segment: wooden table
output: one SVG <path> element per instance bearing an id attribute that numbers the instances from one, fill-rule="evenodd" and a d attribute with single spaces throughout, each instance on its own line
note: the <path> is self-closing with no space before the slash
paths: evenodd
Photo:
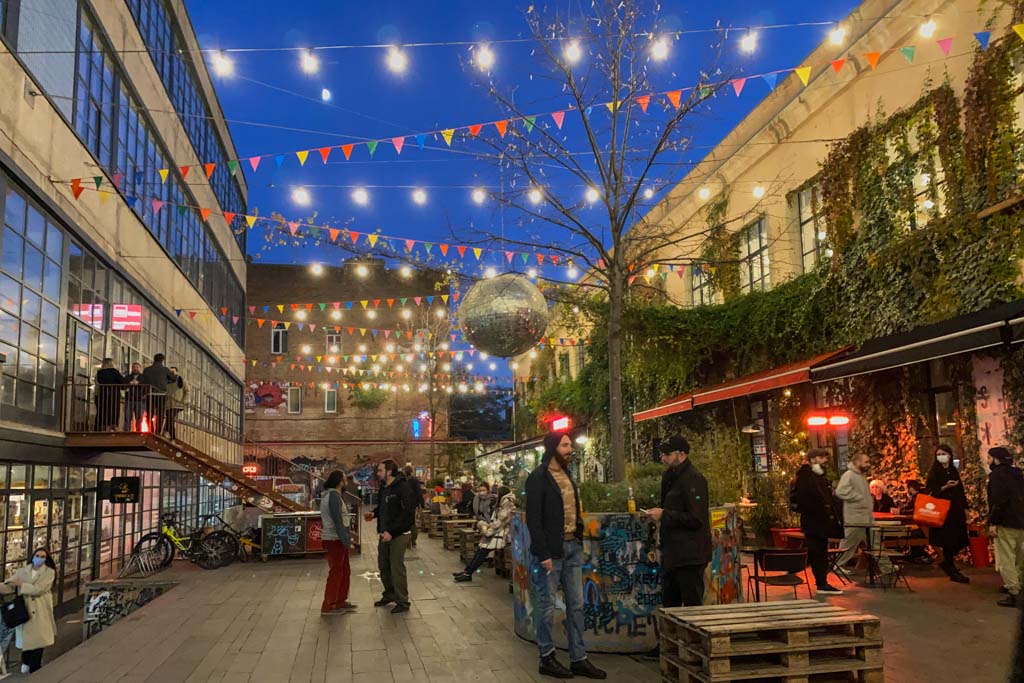
<path id="1" fill-rule="evenodd" d="M 872 683 L 884 682 L 882 641 L 879 618 L 813 600 L 797 600 L 758 604 L 745 603 L 684 608 L 660 608 L 657 613 L 661 642 L 661 668 L 663 680 L 682 683 L 757 680 L 805 681 L 820 674 L 857 674 L 857 680 Z"/>
<path id="2" fill-rule="evenodd" d="M 442 521 L 442 527 L 443 547 L 447 550 L 459 550 L 459 531 L 462 529 L 473 529 L 475 526 L 475 521 L 471 519 L 450 519 Z"/>

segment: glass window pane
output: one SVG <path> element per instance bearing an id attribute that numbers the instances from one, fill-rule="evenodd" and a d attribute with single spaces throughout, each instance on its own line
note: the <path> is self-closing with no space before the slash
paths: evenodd
<path id="1" fill-rule="evenodd" d="M 27 382 L 20 381 L 16 383 L 15 392 L 15 405 L 19 408 L 28 411 L 34 411 L 36 407 L 35 404 L 35 385 Z"/>
<path id="2" fill-rule="evenodd" d="M 23 290 L 22 295 L 22 320 L 26 321 L 35 326 L 40 326 L 41 306 L 41 298 L 37 295 L 27 290 Z"/>
<path id="3" fill-rule="evenodd" d="M 51 222 L 47 224 L 46 252 L 48 256 L 58 262 L 62 262 L 64 237 L 63 232 L 58 226 Z"/>
<path id="4" fill-rule="evenodd" d="M 11 531 L 7 533 L 6 544 L 6 559 L 10 562 L 18 562 L 19 568 L 28 556 L 27 546 L 28 542 L 28 534 L 27 530 L 21 529 L 22 530 Z"/>
<path id="5" fill-rule="evenodd" d="M 26 204 L 24 198 L 18 193 L 11 189 L 7 190 L 5 204 L 5 223 L 19 232 L 24 232 Z"/>
<path id="6" fill-rule="evenodd" d="M 3 236 L 2 254 L 0 254 L 0 268 L 6 273 L 19 280 L 22 274 L 22 262 L 23 240 L 10 229 L 5 229 Z"/>
<path id="7" fill-rule="evenodd" d="M 56 406 L 55 401 L 56 391 L 40 386 L 36 388 L 36 398 L 37 406 L 36 410 L 42 415 L 47 416 L 51 416 L 56 415 Z"/>
<path id="8" fill-rule="evenodd" d="M 21 286 L 17 281 L 5 275 L 0 275 L 0 306 L 16 315 L 20 315 L 21 307 Z"/>
<path id="9" fill-rule="evenodd" d="M 41 321 L 41 330 L 53 335 L 57 335 L 59 331 L 60 313 L 58 307 L 48 302 L 42 302 Z"/>
<path id="10" fill-rule="evenodd" d="M 33 206 L 29 205 L 28 209 L 27 230 L 26 235 L 29 240 L 40 247 L 44 247 L 45 233 L 45 221 L 41 213 Z"/>
<path id="11" fill-rule="evenodd" d="M 55 363 L 57 360 L 57 338 L 46 334 L 40 334 L 39 339 L 38 354 L 41 359 L 47 360 Z"/>
<path id="12" fill-rule="evenodd" d="M 25 249 L 24 262 L 24 271 L 23 282 L 37 291 L 42 291 L 43 275 L 43 268 L 44 256 L 40 250 L 28 244 Z"/>
<path id="13" fill-rule="evenodd" d="M 50 299 L 54 301 L 59 301 L 61 284 L 61 267 L 54 261 L 47 259 L 45 263 L 43 293 Z"/>
<path id="14" fill-rule="evenodd" d="M 20 342 L 20 346 L 23 350 L 33 354 L 37 352 L 39 345 L 39 334 L 37 330 L 29 325 L 25 324 L 21 326 Z"/>
<path id="15" fill-rule="evenodd" d="M 41 386 L 49 388 L 56 388 L 56 365 L 44 360 L 40 360 L 38 369 L 37 382 Z"/>
<path id="16" fill-rule="evenodd" d="M 50 476 L 50 469 L 48 466 L 36 465 L 34 469 L 33 487 L 37 489 L 42 488 L 49 488 Z"/>
<path id="17" fill-rule="evenodd" d="M 11 464 L 11 472 L 10 489 L 25 489 L 27 465 L 21 464 Z"/>
<path id="18" fill-rule="evenodd" d="M 16 344 L 19 338 L 19 322 L 17 318 L 9 314 L 4 311 L 0 310 L 0 339 L 11 343 Z M 7 367 L 11 367 L 17 360 L 9 357 L 6 359 Z"/>
<path id="19" fill-rule="evenodd" d="M 83 473 L 81 467 L 70 467 L 68 470 L 68 489 L 78 489 L 82 487 L 83 483 Z M 80 507 L 80 500 L 79 505 Z"/>

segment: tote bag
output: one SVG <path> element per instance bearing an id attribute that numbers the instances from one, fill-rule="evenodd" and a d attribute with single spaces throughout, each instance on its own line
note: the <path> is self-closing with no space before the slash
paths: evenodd
<path id="1" fill-rule="evenodd" d="M 950 508 L 950 501 L 933 497 L 925 494 L 919 494 L 915 502 L 913 518 L 919 525 L 936 528 L 943 526 Z"/>
<path id="2" fill-rule="evenodd" d="M 17 595 L 9 601 L 4 601 L 2 605 L 2 619 L 6 627 L 11 628 L 19 626 L 29 621 L 30 615 L 24 597 L 20 595 Z"/>

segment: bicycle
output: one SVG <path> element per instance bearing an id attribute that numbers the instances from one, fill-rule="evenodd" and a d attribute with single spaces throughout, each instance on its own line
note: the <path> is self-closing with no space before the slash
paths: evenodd
<path id="1" fill-rule="evenodd" d="M 207 517 L 208 518 L 216 519 L 222 526 L 221 530 L 233 536 L 238 545 L 237 559 L 242 562 L 247 562 L 255 558 L 261 558 L 262 547 L 259 538 L 259 530 L 255 528 L 250 528 L 244 531 L 239 531 L 225 520 L 218 513 Z"/>
<path id="2" fill-rule="evenodd" d="M 161 568 L 169 566 L 178 552 L 183 557 L 192 561 L 204 569 L 214 569 L 226 566 L 235 560 L 239 551 L 237 538 L 223 529 L 206 533 L 202 522 L 217 515 L 205 515 L 200 518 L 201 525 L 192 530 L 179 529 L 175 514 L 169 513 L 162 516 L 162 528 L 160 532 L 151 532 L 144 535 L 135 545 L 132 551 L 133 555 L 147 555 L 155 559 Z"/>

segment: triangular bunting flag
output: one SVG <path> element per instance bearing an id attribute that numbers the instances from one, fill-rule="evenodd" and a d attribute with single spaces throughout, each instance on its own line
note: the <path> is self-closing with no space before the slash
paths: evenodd
<path id="1" fill-rule="evenodd" d="M 552 119 L 556 125 L 556 127 L 560 130 L 562 126 L 565 114 L 565 111 L 559 111 L 551 114 Z"/>
<path id="2" fill-rule="evenodd" d="M 160 209 L 164 206 L 165 202 L 161 200 L 155 199 L 151 199 L 151 206 L 154 214 L 158 213 Z"/>
<path id="3" fill-rule="evenodd" d="M 916 50 L 916 46 L 908 46 L 900 48 L 900 52 L 906 59 L 908 63 L 912 64 L 914 60 Z"/>
<path id="4" fill-rule="evenodd" d="M 413 249 L 415 245 L 415 240 L 414 240 L 409 239 L 405 240 L 405 247 L 407 252 L 411 252 Z"/>
<path id="5" fill-rule="evenodd" d="M 295 236 L 300 225 L 298 221 L 289 221 L 288 224 L 289 231 L 292 236 Z"/>
<path id="6" fill-rule="evenodd" d="M 203 222 L 207 221 L 212 212 L 211 209 L 205 208 L 200 208 L 199 211 Z"/>
<path id="7" fill-rule="evenodd" d="M 990 40 L 991 33 L 987 31 L 982 32 L 977 32 L 973 34 L 982 50 L 986 50 L 989 44 Z"/>
<path id="8" fill-rule="evenodd" d="M 329 231 L 330 239 L 333 243 L 337 240 L 339 233 L 340 235 L 340 230 L 338 229 L 329 228 L 328 231 Z"/>
<path id="9" fill-rule="evenodd" d="M 391 140 L 397 154 L 400 155 L 405 141 L 405 136 L 398 136 L 400 137 L 395 137 Z"/>
<path id="10" fill-rule="evenodd" d="M 358 240 L 361 234 L 356 231 L 348 231 L 348 235 L 351 241 L 354 245 L 358 243 Z"/>
<path id="11" fill-rule="evenodd" d="M 373 140 L 366 142 L 366 146 L 369 152 L 371 159 L 374 155 L 378 145 L 378 141 Z"/>
<path id="12" fill-rule="evenodd" d="M 249 228 L 252 228 L 257 218 L 256 216 L 250 215 L 246 215 L 245 218 L 246 223 Z"/>
<path id="13" fill-rule="evenodd" d="M 834 73 L 838 74 L 847 61 L 845 58 L 842 58 L 831 61 L 831 65 L 833 69 Z"/>
<path id="14" fill-rule="evenodd" d="M 465 253 L 467 248 L 466 246 L 458 245 L 456 248 L 460 258 L 464 258 Z"/>
<path id="15" fill-rule="evenodd" d="M 1018 36 L 1024 41 L 1024 23 L 1020 23 L 1012 26 L 1013 29 Z"/>
<path id="16" fill-rule="evenodd" d="M 230 227 L 237 213 L 231 212 L 225 212 L 222 214 L 227 225 Z"/>
<path id="17" fill-rule="evenodd" d="M 450 147 L 454 133 L 454 129 L 446 129 L 441 131 L 443 139 L 445 140 L 446 145 Z"/>
<path id="18" fill-rule="evenodd" d="M 204 166 L 205 173 L 208 180 L 212 175 L 215 169 L 216 165 L 215 163 L 205 163 Z"/>
<path id="19" fill-rule="evenodd" d="M 180 309 L 175 309 L 176 316 L 180 318 L 181 315 L 183 311 L 183 309 L 178 308 Z"/>
<path id="20" fill-rule="evenodd" d="M 350 159 L 354 146 L 355 145 L 351 144 L 346 144 L 341 146 L 344 155 L 346 160 Z"/>
<path id="21" fill-rule="evenodd" d="M 665 93 L 667 97 L 675 109 L 679 109 L 681 102 L 681 98 L 682 90 L 676 90 Z"/>
<path id="22" fill-rule="evenodd" d="M 279 313 L 283 313 L 284 307 L 282 304 L 275 305 L 279 312 Z"/>
<path id="23" fill-rule="evenodd" d="M 797 68 L 793 70 L 798 76 L 800 80 L 806 88 L 807 84 L 808 85 L 810 73 L 811 73 L 812 67 L 808 66 Z"/>
<path id="24" fill-rule="evenodd" d="M 71 187 L 74 198 L 77 200 L 80 196 L 84 190 L 81 184 L 81 178 L 76 178 L 71 181 Z"/>
<path id="25" fill-rule="evenodd" d="M 760 76 L 768 86 L 770 90 L 774 90 L 776 86 L 778 75 L 777 73 L 771 73 Z"/>
<path id="26" fill-rule="evenodd" d="M 947 37 L 936 41 L 945 56 L 949 56 L 953 41 L 953 37 Z"/>
<path id="27" fill-rule="evenodd" d="M 738 78 L 730 81 L 736 96 L 740 96 L 746 82 L 747 78 Z"/>
<path id="28" fill-rule="evenodd" d="M 112 193 L 105 191 L 100 190 L 99 194 L 100 200 L 101 205 L 106 203 L 112 195 Z"/>
<path id="29" fill-rule="evenodd" d="M 473 137 L 475 137 L 481 132 L 482 128 L 482 124 L 475 124 L 468 126 L 468 130 Z"/>
<path id="30" fill-rule="evenodd" d="M 296 156 L 300 164 L 300 166 L 304 166 L 309 154 L 309 150 L 304 150 L 300 151 L 296 151 Z"/>
<path id="31" fill-rule="evenodd" d="M 481 257 L 482 249 L 480 248 L 473 248 L 473 252 L 477 260 L 478 261 L 479 261 Z"/>
<path id="32" fill-rule="evenodd" d="M 229 160 L 227 163 L 230 175 L 234 175 L 239 165 L 239 160 Z"/>
<path id="33" fill-rule="evenodd" d="M 500 138 L 504 138 L 507 130 L 508 124 L 508 120 L 502 120 L 494 123 L 495 127 L 499 133 Z"/>
<path id="34" fill-rule="evenodd" d="M 871 52 L 869 53 L 865 53 L 864 56 L 869 65 L 872 70 L 876 68 L 880 58 L 881 54 L 880 52 Z"/>
<path id="35" fill-rule="evenodd" d="M 379 235 L 371 233 L 367 237 L 368 242 L 370 243 L 371 247 L 375 247 L 379 237 Z"/>
<path id="36" fill-rule="evenodd" d="M 447 244 L 441 243 L 443 244 L 439 244 L 439 249 L 441 252 L 443 256 L 447 256 L 447 254 L 449 249 L 449 245 Z"/>
<path id="37" fill-rule="evenodd" d="M 159 169 L 159 174 L 161 178 L 161 182 L 163 185 L 166 181 L 169 175 L 169 169 Z"/>
<path id="38" fill-rule="evenodd" d="M 187 177 L 190 170 L 190 166 L 183 166 L 178 168 L 183 179 L 184 181 Z"/>
<path id="39" fill-rule="evenodd" d="M 332 148 L 330 147 L 323 147 L 318 150 L 322 159 L 322 163 L 326 164 Z"/>
<path id="40" fill-rule="evenodd" d="M 123 176 L 121 173 L 115 173 L 113 177 L 113 182 L 115 187 L 120 189 Z"/>
<path id="41" fill-rule="evenodd" d="M 194 320 L 197 312 L 195 311 L 188 311 L 189 318 Z"/>
<path id="42" fill-rule="evenodd" d="M 525 128 L 528 133 L 532 132 L 535 125 L 536 120 L 536 116 L 528 116 L 523 118 Z"/>
<path id="43" fill-rule="evenodd" d="M 646 113 L 650 100 L 650 95 L 642 95 L 634 98 L 634 100 L 644 113 Z"/>
<path id="44" fill-rule="evenodd" d="M 277 168 L 281 168 L 285 160 L 285 154 L 279 154 L 274 156 L 275 164 Z"/>
<path id="45" fill-rule="evenodd" d="M 416 134 L 415 138 L 420 149 L 423 149 L 425 146 L 426 135 L 422 133 Z"/>
<path id="46" fill-rule="evenodd" d="M 259 165 L 261 160 L 260 156 L 249 157 L 249 162 L 253 171 L 257 171 Z"/>

